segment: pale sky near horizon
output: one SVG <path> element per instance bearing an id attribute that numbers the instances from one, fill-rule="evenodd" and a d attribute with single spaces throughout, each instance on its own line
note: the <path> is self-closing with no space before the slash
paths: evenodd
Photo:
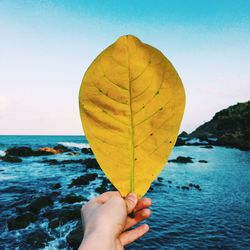
<path id="1" fill-rule="evenodd" d="M 217 111 L 239 102 L 250 101 L 250 1 L 239 0 L 235 1 L 193 0 L 180 1 L 140 0 L 110 1 L 84 0 L 86 1 L 0 1 L 0 134 L 83 134 L 78 107 L 78 93 L 83 75 L 89 65 L 101 51 L 116 40 L 120 36 L 126 34 L 133 34 L 143 41 L 161 50 L 172 62 L 182 79 L 186 92 L 186 107 L 181 129 L 190 132 L 206 121 L 210 120 Z"/>

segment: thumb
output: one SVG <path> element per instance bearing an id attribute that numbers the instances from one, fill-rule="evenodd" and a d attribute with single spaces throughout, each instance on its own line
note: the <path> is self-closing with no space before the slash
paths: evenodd
<path id="1" fill-rule="evenodd" d="M 134 209 L 138 201 L 138 199 L 135 193 L 130 193 L 126 196 L 125 200 L 127 208 L 127 213 L 130 214 Z"/>

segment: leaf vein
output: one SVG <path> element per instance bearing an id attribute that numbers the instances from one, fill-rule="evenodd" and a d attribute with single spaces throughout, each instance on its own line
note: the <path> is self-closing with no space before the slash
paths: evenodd
<path id="1" fill-rule="evenodd" d="M 120 102 L 117 100 L 108 95 L 104 94 L 102 90 L 97 87 L 94 82 L 92 82 L 93 86 L 100 91 L 98 92 L 110 99 L 116 102 L 121 104 L 128 105 L 127 103 L 121 102 Z"/>
<path id="2" fill-rule="evenodd" d="M 105 110 L 106 111 L 102 113 L 104 113 L 115 120 L 119 122 L 127 127 L 128 127 L 128 124 L 125 123 L 114 117 L 106 110 Z M 85 95 L 90 102 L 96 107 L 101 110 L 104 111 L 104 110 L 105 109 L 101 108 L 97 105 L 86 95 Z"/>
<path id="3" fill-rule="evenodd" d="M 139 111 L 134 112 L 134 115 L 138 114 L 141 110 L 142 110 L 154 99 L 157 94 L 156 93 L 160 90 L 165 79 L 165 77 L 166 69 L 163 74 L 164 75 L 159 88 L 157 90 L 154 95 L 143 107 L 138 110 Z"/>
<path id="4" fill-rule="evenodd" d="M 126 88 L 118 84 L 107 77 L 106 72 L 105 74 L 101 61 L 100 63 L 100 67 L 104 78 L 106 79 L 114 85 L 124 90 L 128 90 L 128 88 Z"/>
<path id="5" fill-rule="evenodd" d="M 159 127 L 148 135 L 145 137 L 147 138 L 145 138 L 140 142 L 136 145 L 135 144 L 135 148 L 139 146 L 143 143 L 149 138 L 151 137 L 151 134 L 155 134 L 155 132 L 159 130 L 163 125 L 173 117 L 175 113 L 173 111 L 172 114 L 165 120 L 164 121 Z"/>
<path id="6" fill-rule="evenodd" d="M 152 114 L 140 122 L 136 124 L 135 124 L 134 128 L 135 127 L 143 123 L 151 118 L 157 114 L 164 109 L 162 107 L 156 111 Z"/>

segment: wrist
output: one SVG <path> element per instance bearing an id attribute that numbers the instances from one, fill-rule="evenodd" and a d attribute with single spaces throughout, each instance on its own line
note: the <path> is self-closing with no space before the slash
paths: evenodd
<path id="1" fill-rule="evenodd" d="M 79 248 L 79 250 L 96 250 L 100 249 L 107 250 L 117 250 L 117 246 L 116 239 L 114 235 L 113 236 L 107 231 L 94 230 L 88 231 L 86 230 L 84 237 L 81 244 Z"/>

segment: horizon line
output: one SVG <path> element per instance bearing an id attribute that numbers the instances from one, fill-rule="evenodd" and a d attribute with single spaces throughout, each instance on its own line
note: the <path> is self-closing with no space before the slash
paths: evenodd
<path id="1" fill-rule="evenodd" d="M 85 134 L 78 134 L 80 135 L 76 134 L 0 134 L 0 136 L 85 136 Z"/>

